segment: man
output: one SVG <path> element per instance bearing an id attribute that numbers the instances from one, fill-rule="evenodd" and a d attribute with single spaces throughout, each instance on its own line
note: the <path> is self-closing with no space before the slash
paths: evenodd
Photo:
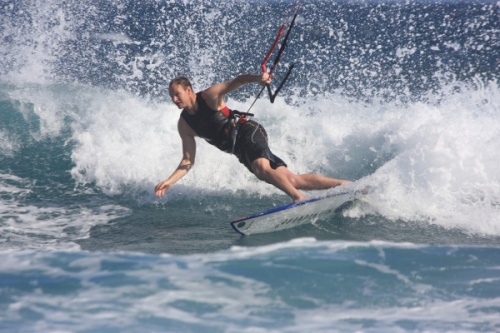
<path id="1" fill-rule="evenodd" d="M 157 184 L 155 188 L 155 195 L 162 196 L 174 184 L 189 172 L 194 165 L 196 152 L 196 136 L 202 137 L 208 142 L 221 150 L 234 154 L 258 179 L 268 182 L 289 195 L 294 202 L 305 200 L 306 196 L 298 190 L 317 190 L 326 189 L 350 183 L 350 181 L 334 179 L 317 174 L 308 174 L 298 175 L 290 171 L 282 160 L 273 154 L 269 148 L 267 134 L 261 125 L 243 116 L 239 121 L 235 121 L 232 111 L 228 109 L 223 99 L 225 95 L 245 84 L 258 82 L 262 85 L 270 84 L 271 79 L 268 73 L 258 74 L 259 75 L 244 74 L 226 82 L 214 85 L 203 91 L 195 93 L 188 79 L 184 77 L 179 77 L 172 80 L 169 86 L 169 93 L 172 100 L 182 112 L 178 122 L 178 131 L 181 138 L 183 155 L 180 164 L 168 179 Z"/>

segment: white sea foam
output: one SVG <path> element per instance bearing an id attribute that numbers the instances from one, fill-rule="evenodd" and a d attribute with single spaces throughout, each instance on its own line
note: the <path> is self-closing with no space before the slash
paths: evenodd
<path id="1" fill-rule="evenodd" d="M 500 163 L 500 154 L 497 148 L 500 141 L 499 90 L 497 84 L 482 85 L 477 82 L 477 87 L 459 86 L 461 93 L 454 93 L 455 85 L 430 102 L 400 103 L 353 102 L 336 94 L 311 99 L 305 104 L 292 106 L 279 97 L 273 105 L 261 98 L 252 110 L 269 135 L 270 149 L 288 163 L 290 169 L 298 173 L 320 172 L 332 177 L 362 180 L 360 184 L 372 185 L 375 189 L 367 198 L 371 208 L 358 214 L 377 213 L 394 220 L 419 221 L 437 224 L 446 228 L 459 228 L 475 233 L 500 235 L 500 174 L 497 168 Z M 42 129 L 33 136 L 57 135 L 63 125 L 55 119 L 66 116 L 71 118 L 72 135 L 70 141 L 75 144 L 71 156 L 74 166 L 71 173 L 77 183 L 95 183 L 99 189 L 110 195 L 132 192 L 147 193 L 145 201 L 155 201 L 153 190 L 155 184 L 169 176 L 181 160 L 181 144 L 176 127 L 180 111 L 169 102 L 150 103 L 124 92 L 103 91 L 79 86 L 71 88 L 50 88 L 45 94 L 40 86 L 35 88 L 37 94 L 26 88 L 13 94 L 15 99 L 35 104 L 33 110 L 41 120 Z M 222 153 L 199 138 L 195 167 L 161 201 L 174 199 L 178 194 L 229 193 L 243 192 L 263 196 L 282 194 L 273 187 L 259 181 L 231 155 Z M 228 105 L 235 109 L 246 110 L 248 103 L 228 98 Z"/>
<path id="2" fill-rule="evenodd" d="M 83 202 L 73 205 L 59 206 L 55 204 L 41 203 L 37 204 L 27 204 L 25 199 L 32 191 L 34 181 L 6 174 L 0 174 L 0 232 L 1 236 L 0 247 L 0 252 L 34 249 L 39 250 L 76 250 L 80 248 L 74 241 L 78 239 L 87 238 L 92 226 L 106 223 L 113 219 L 128 215 L 131 211 L 117 205 L 94 202 Z"/>
<path id="3" fill-rule="evenodd" d="M 387 217 L 406 220 L 423 220 L 450 228 L 461 228 L 473 232 L 500 235 L 500 173 L 497 166 L 500 165 L 500 154 L 497 149 L 500 138 L 499 95 L 497 86 L 493 84 L 476 90 L 466 90 L 459 94 L 448 93 L 437 106 L 431 106 L 420 103 L 413 105 L 398 113 L 400 119 L 386 123 L 384 129 L 388 144 L 393 145 L 397 152 L 393 158 L 364 180 L 378 187 L 369 200 L 376 211 Z"/>

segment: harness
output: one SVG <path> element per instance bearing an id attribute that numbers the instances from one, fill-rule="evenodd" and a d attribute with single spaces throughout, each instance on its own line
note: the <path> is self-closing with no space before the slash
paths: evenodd
<path id="1" fill-rule="evenodd" d="M 243 112 L 235 110 L 231 110 L 226 106 L 219 111 L 224 114 L 229 120 L 230 126 L 227 126 L 226 129 L 228 131 L 227 135 L 228 134 L 232 141 L 232 145 L 231 154 L 234 154 L 234 150 L 236 143 L 238 132 L 242 125 L 248 121 L 248 117 L 254 116 L 254 113 Z"/>
<path id="2" fill-rule="evenodd" d="M 208 106 L 198 92 L 197 99 L 199 108 L 197 114 L 191 115 L 185 110 L 180 114 L 184 119 L 195 132 L 199 136 L 203 138 L 210 144 L 215 146 L 219 149 L 228 153 L 234 154 L 238 132 L 241 127 L 253 114 L 230 109 L 226 106 L 220 110 L 213 110 Z"/>

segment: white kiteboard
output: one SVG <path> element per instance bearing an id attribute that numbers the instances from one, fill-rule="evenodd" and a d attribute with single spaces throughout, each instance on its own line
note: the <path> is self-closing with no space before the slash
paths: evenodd
<path id="1" fill-rule="evenodd" d="M 322 217 L 339 212 L 359 196 L 362 192 L 353 190 L 349 191 L 345 191 L 339 192 L 332 192 L 322 196 L 313 197 L 304 201 L 288 204 L 259 213 L 237 219 L 231 222 L 233 229 L 242 235 L 246 235 L 271 232 L 291 228 L 300 225 L 313 222 Z"/>

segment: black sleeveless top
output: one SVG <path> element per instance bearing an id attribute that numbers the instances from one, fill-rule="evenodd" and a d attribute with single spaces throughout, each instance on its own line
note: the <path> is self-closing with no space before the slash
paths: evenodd
<path id="1" fill-rule="evenodd" d="M 201 92 L 196 93 L 196 100 L 198 107 L 197 112 L 193 115 L 189 114 L 185 109 L 182 111 L 181 116 L 195 132 L 199 136 L 204 139 L 209 143 L 226 152 L 231 152 L 233 148 L 233 144 L 231 136 L 231 131 L 232 121 L 224 114 L 218 110 L 214 110 L 208 106 L 204 99 L 201 96 Z"/>

